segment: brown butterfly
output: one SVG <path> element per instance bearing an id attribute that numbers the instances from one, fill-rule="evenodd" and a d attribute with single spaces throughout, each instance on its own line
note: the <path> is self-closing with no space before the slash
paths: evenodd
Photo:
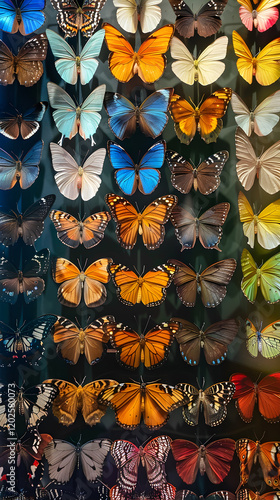
<path id="1" fill-rule="evenodd" d="M 236 440 L 236 453 L 240 461 L 240 484 L 238 489 L 248 482 L 252 467 L 258 460 L 262 470 L 265 483 L 274 489 L 279 487 L 280 469 L 279 462 L 280 464 L 280 444 L 277 442 L 266 442 L 262 444 L 258 441 L 255 442 L 246 438 Z"/>
<path id="2" fill-rule="evenodd" d="M 40 102 L 27 109 L 23 114 L 16 110 L 16 115 L 14 112 L 12 115 L 8 113 L 1 113 L 0 118 L 0 134 L 1 134 L 10 139 L 17 139 L 20 135 L 24 140 L 28 139 L 32 136 L 38 131 L 39 127 L 39 123 L 43 118 L 45 112 L 48 106 L 48 102 Z"/>

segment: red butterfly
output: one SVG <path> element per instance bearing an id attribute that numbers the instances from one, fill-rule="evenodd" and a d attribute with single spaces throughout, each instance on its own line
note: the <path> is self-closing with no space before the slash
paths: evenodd
<path id="1" fill-rule="evenodd" d="M 279 467 L 280 459 L 280 446 L 278 442 L 266 442 L 262 444 L 258 441 L 255 442 L 249 439 L 244 438 L 238 440 L 236 443 L 236 453 L 240 461 L 240 484 L 237 490 L 238 492 L 241 486 L 248 482 L 248 481 L 252 467 L 258 460 L 263 473 L 264 480 L 268 486 L 275 488 L 279 488 L 280 466 Z"/>

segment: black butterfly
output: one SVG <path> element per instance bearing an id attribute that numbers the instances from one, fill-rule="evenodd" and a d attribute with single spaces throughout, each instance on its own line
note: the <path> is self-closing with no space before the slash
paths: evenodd
<path id="1" fill-rule="evenodd" d="M 59 26 L 66 34 L 66 36 L 72 37 L 77 35 L 79 29 L 83 35 L 90 38 L 98 26 L 100 19 L 100 12 L 106 1 L 107 0 L 85 0 L 81 6 L 74 0 L 51 0 L 52 7 L 58 11 L 57 18 L 57 22 Z"/>
<path id="2" fill-rule="evenodd" d="M 44 280 L 40 276 L 46 273 L 48 268 L 50 255 L 49 250 L 45 248 L 33 256 L 31 260 L 26 262 L 23 266 L 22 270 L 17 270 L 13 264 L 3 257 L 0 260 L 0 300 L 11 304 L 15 304 L 20 293 L 23 293 L 24 299 L 27 304 L 36 299 L 40 295 L 41 295 L 45 287 Z"/>
<path id="3" fill-rule="evenodd" d="M 52 330 L 53 326 L 57 320 L 56 315 L 43 315 L 23 325 L 15 330 L 1 321 L 0 322 L 0 354 L 11 361 L 24 360 L 28 361 L 31 364 L 36 364 L 41 357 L 44 350 L 43 341 Z M 33 359 L 37 351 L 38 354 L 35 360 Z"/>
<path id="4" fill-rule="evenodd" d="M 35 105 L 23 113 L 16 112 L 13 116 L 7 113 L 3 113 L 0 117 L 0 133 L 7 137 L 11 139 L 17 139 L 21 133 L 22 139 L 28 139 L 36 133 L 39 128 L 39 122 L 41 121 L 48 106 L 48 102 L 40 102 Z"/>
<path id="5" fill-rule="evenodd" d="M 208 37 L 216 33 L 220 29 L 222 22 L 220 18 L 227 4 L 228 0 L 210 0 L 201 8 L 197 14 L 193 13 L 184 0 L 169 0 L 172 7 L 177 18 L 175 24 L 176 29 L 180 35 L 186 38 L 193 37 L 196 29 L 199 36 Z"/>

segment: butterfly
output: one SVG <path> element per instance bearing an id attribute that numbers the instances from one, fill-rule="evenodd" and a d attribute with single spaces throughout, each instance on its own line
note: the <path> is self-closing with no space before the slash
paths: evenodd
<path id="1" fill-rule="evenodd" d="M 107 296 L 107 292 L 103 283 L 108 283 L 110 276 L 108 269 L 109 265 L 113 260 L 109 258 L 103 258 L 99 259 L 94 262 L 84 270 L 79 270 L 76 265 L 64 258 L 57 258 L 53 270 L 53 278 L 56 283 L 62 283 L 58 290 L 57 297 L 61 304 L 70 307 L 76 307 L 80 304 L 82 297 L 82 290 L 84 295 L 84 301 L 87 307 L 97 307 L 103 304 L 106 300 Z"/>
<path id="2" fill-rule="evenodd" d="M 21 189 L 26 189 L 34 183 L 39 174 L 39 163 L 40 163 L 43 146 L 43 141 L 38 141 L 24 156 L 20 155 L 19 157 L 13 156 L 0 148 L 0 189 L 5 190 L 12 189 L 18 181 Z"/>
<path id="3" fill-rule="evenodd" d="M 272 491 L 261 495 L 258 491 L 256 493 L 251 490 L 247 489 L 242 489 L 238 491 L 236 496 L 237 500 L 278 500 L 280 496 L 280 491 Z"/>
<path id="4" fill-rule="evenodd" d="M 39 276 L 46 274 L 48 268 L 50 255 L 49 250 L 45 248 L 37 253 L 28 261 L 23 264 L 22 270 L 18 270 L 12 263 L 3 257 L 0 258 L 0 300 L 7 302 L 10 304 L 15 304 L 18 298 L 19 294 L 23 294 L 25 303 L 28 304 L 43 293 L 45 286 L 45 281 Z"/>
<path id="5" fill-rule="evenodd" d="M 123 428 L 133 430 L 139 425 L 143 417 L 144 424 L 151 430 L 158 429 L 164 425 L 169 418 L 169 413 L 183 404 L 186 400 L 186 395 L 180 390 L 170 385 L 159 383 L 130 383 L 124 383 L 116 384 L 103 390 L 100 394 L 98 399 L 99 403 L 109 406 L 115 411 L 115 418 L 117 423 Z"/>
<path id="6" fill-rule="evenodd" d="M 198 470 L 202 476 L 206 473 L 210 481 L 215 484 L 221 483 L 228 474 L 229 473 L 235 449 L 235 441 L 228 438 L 212 441 L 207 445 L 201 445 L 199 446 L 190 441 L 182 439 L 176 439 L 171 442 L 171 447 L 174 458 L 176 461 L 176 468 L 177 472 L 183 481 L 188 484 L 195 483 Z"/>
<path id="7" fill-rule="evenodd" d="M 202 139 L 208 144 L 212 142 L 216 142 L 218 136 L 223 126 L 222 118 L 226 111 L 233 91 L 229 88 L 223 88 L 211 94 L 201 105 L 196 106 L 190 103 L 178 95 L 173 95 L 170 106 L 171 117 L 175 123 L 174 126 L 176 134 L 180 141 L 188 145 L 191 141 L 198 130 Z"/>
<path id="8" fill-rule="evenodd" d="M 117 7 L 116 17 L 119 24 L 124 31 L 131 33 L 136 33 L 139 19 L 142 32 L 145 33 L 153 31 L 157 26 L 161 19 L 161 10 L 158 4 L 160 4 L 162 0 L 140 0 L 139 4 L 138 6 L 136 0 L 113 0 L 114 7 Z"/>
<path id="9" fill-rule="evenodd" d="M 104 345 L 109 339 L 109 334 L 105 329 L 106 324 L 114 321 L 114 317 L 110 316 L 105 316 L 93 321 L 84 328 L 79 327 L 67 318 L 58 316 L 57 321 L 54 326 L 53 335 L 53 339 L 57 347 L 57 351 L 59 351 L 64 359 L 72 365 L 76 364 L 82 354 L 84 354 L 89 364 L 92 365 L 99 361 L 103 355 Z"/>
<path id="10" fill-rule="evenodd" d="M 51 0 L 51 3 L 54 9 L 58 11 L 57 18 L 57 22 L 60 28 L 63 30 L 67 37 L 71 37 L 76 36 L 79 30 L 80 30 L 83 36 L 87 37 L 91 37 L 97 28 L 100 20 L 100 12 L 105 4 L 106 0 L 84 0 L 81 6 L 76 0 L 69 0 L 68 2 L 64 2 L 64 0 Z"/>
<path id="11" fill-rule="evenodd" d="M 101 115 L 98 113 L 102 108 L 106 85 L 101 85 L 94 89 L 83 102 L 78 107 L 66 91 L 59 86 L 49 81 L 47 85 L 48 94 L 51 107 L 55 108 L 53 115 L 54 120 L 57 127 L 62 136 L 71 139 L 78 133 L 85 140 L 92 137 L 95 133 L 101 120 Z"/>
<path id="12" fill-rule="evenodd" d="M 280 58 L 280 38 L 273 40 L 269 43 L 254 57 L 252 55 L 247 45 L 240 35 L 234 30 L 232 33 L 233 48 L 238 58 L 237 63 L 237 68 L 239 73 L 244 80 L 251 84 L 254 76 L 259 84 L 265 86 L 270 85 L 279 79 L 280 75 L 280 68 L 278 62 Z"/>
<path id="13" fill-rule="evenodd" d="M 226 295 L 227 291 L 226 286 L 230 281 L 236 268 L 237 262 L 231 258 L 216 262 L 208 267 L 201 273 L 197 273 L 188 266 L 181 262 L 174 259 L 171 259 L 167 262 L 177 267 L 174 278 L 174 282 L 178 296 L 186 307 L 194 307 L 196 302 L 196 294 L 200 292 L 202 302 L 205 307 L 210 308 L 215 307 L 220 304 Z"/>
<path id="14" fill-rule="evenodd" d="M 81 85 L 87 85 L 93 77 L 97 69 L 99 62 L 95 59 L 99 56 L 104 38 L 105 31 L 101 29 L 90 38 L 81 51 L 79 55 L 77 55 L 65 39 L 53 31 L 48 29 L 47 28 L 46 33 L 53 55 L 59 59 L 55 63 L 56 70 L 64 81 L 72 85 L 76 85 L 79 74 L 80 78 Z"/>
<path id="15" fill-rule="evenodd" d="M 242 99 L 233 90 L 232 95 L 231 104 L 233 111 L 235 114 L 235 120 L 238 126 L 242 128 L 246 135 L 249 136 L 253 132 L 259 136 L 265 136 L 270 134 L 275 126 L 279 121 L 279 117 L 276 113 L 280 113 L 280 91 L 275 92 L 263 100 L 255 109 L 250 111 Z"/>
<path id="16" fill-rule="evenodd" d="M 40 384 L 34 387 L 25 390 L 22 388 L 17 387 L 15 383 L 13 383 L 0 389 L 0 396 L 1 400 L 0 409 L 0 428 L 6 427 L 9 428 L 9 416 L 12 407 L 15 414 L 23 415 L 28 428 L 36 427 L 43 419 L 47 417 L 50 406 L 57 393 L 57 388 L 50 384 Z"/>
<path id="17" fill-rule="evenodd" d="M 176 492 L 175 500 L 203 500 L 201 499 L 208 500 L 235 500 L 235 497 L 236 498 L 234 494 L 228 491 L 224 490 L 213 492 L 206 496 L 207 497 L 199 496 L 195 493 L 193 491 L 187 490 L 180 490 Z M 241 498 L 238 499 L 241 500 Z"/>
<path id="18" fill-rule="evenodd" d="M 31 364 L 36 364 L 41 357 L 44 351 L 43 341 L 52 330 L 57 318 L 55 315 L 47 314 L 39 317 L 14 329 L 0 321 L 0 355 L 13 361 L 18 361 L 22 362 L 26 360 Z"/>
<path id="19" fill-rule="evenodd" d="M 48 463 L 48 473 L 51 480 L 64 484 L 70 480 L 74 472 L 75 468 L 79 469 L 81 468 L 87 480 L 90 482 L 96 481 L 96 479 L 101 477 L 104 461 L 111 447 L 111 441 L 107 439 L 97 439 L 89 441 L 82 445 L 79 444 L 75 445 L 64 440 L 55 439 L 45 448 L 45 456 Z"/>
<path id="20" fill-rule="evenodd" d="M 140 463 L 145 468 L 149 485 L 156 490 L 160 490 L 166 483 L 165 463 L 167 460 L 172 440 L 169 436 L 161 435 L 152 439 L 144 446 L 140 446 L 139 448 L 129 441 L 125 440 L 117 440 L 113 442 L 111 449 L 111 454 L 118 469 L 118 476 L 117 480 L 119 488 L 125 493 L 132 493 L 136 488 L 138 480 L 138 471 Z"/>
<path id="21" fill-rule="evenodd" d="M 189 38 L 194 36 L 196 29 L 199 36 L 206 37 L 213 35 L 220 29 L 222 22 L 220 18 L 227 4 L 227 0 L 209 0 L 206 4 L 202 6 L 198 13 L 194 14 L 190 8 L 185 2 L 184 0 L 169 0 L 172 7 L 177 18 L 175 23 L 175 27 L 179 34 L 185 38 Z"/>
<path id="22" fill-rule="evenodd" d="M 279 442 L 267 442 L 262 444 L 258 441 L 255 442 L 249 439 L 243 438 L 236 441 L 236 453 L 240 461 L 240 484 L 238 488 L 247 483 L 251 472 L 252 466 L 256 463 L 258 458 L 263 474 L 265 483 L 269 486 L 275 488 L 279 488 L 280 466 L 279 468 L 280 454 Z"/>
<path id="23" fill-rule="evenodd" d="M 217 80 L 221 76 L 225 69 L 225 64 L 220 61 L 226 57 L 228 42 L 227 35 L 216 39 L 216 40 L 202 51 L 200 55 L 195 60 L 191 53 L 181 40 L 174 36 L 170 44 L 170 49 L 171 57 L 176 60 L 171 65 L 173 73 L 184 83 L 192 86 L 196 80 L 197 82 L 204 86 L 209 85 Z"/>
<path id="24" fill-rule="evenodd" d="M 0 208 L 0 243 L 7 247 L 15 244 L 21 237 L 26 245 L 34 245 L 34 243 L 41 235 L 44 229 L 44 221 L 48 214 L 56 198 L 55 195 L 47 195 L 31 205 L 22 213 L 17 213 L 12 210 L 7 210 Z"/>
<path id="25" fill-rule="evenodd" d="M 142 194 L 150 194 L 155 190 L 159 183 L 161 176 L 159 169 L 161 168 L 164 162 L 166 145 L 165 141 L 159 141 L 149 148 L 137 165 L 122 147 L 112 141 L 108 141 L 107 145 L 110 162 L 115 170 L 114 174 L 117 184 L 124 194 L 129 195 L 134 194 L 137 189 L 137 187 Z"/>
<path id="26" fill-rule="evenodd" d="M 260 32 L 264 32 L 273 26 L 277 22 L 279 15 L 279 10 L 275 7 L 279 4 L 279 0 L 261 0 L 257 7 L 252 7 L 250 0 L 237 0 L 241 6 L 239 9 L 239 14 L 242 22 L 246 27 L 250 31 L 252 31 L 254 26 Z"/>
<path id="27" fill-rule="evenodd" d="M 280 270 L 280 252 L 269 258 L 259 269 L 257 266 L 252 256 L 248 250 L 244 249 L 241 256 L 241 265 L 243 274 L 243 278 L 241 282 L 241 289 L 249 302 L 254 303 L 257 295 L 258 287 L 260 287 L 263 296 L 266 302 L 270 304 L 277 303 L 280 299 L 280 286 L 279 282 Z"/>
<path id="28" fill-rule="evenodd" d="M 159 490 L 153 490 L 147 494 L 145 493 L 137 494 L 132 497 L 127 495 L 125 491 L 118 485 L 116 485 L 110 489 L 110 500 L 127 500 L 133 498 L 133 500 L 175 500 L 176 492 L 176 488 L 171 484 L 166 482 L 162 483 Z M 165 437 L 164 435 L 160 437 Z"/>
<path id="29" fill-rule="evenodd" d="M 23 113 L 16 111 L 16 114 L 11 115 L 5 112 L 0 118 L 0 134 L 1 134 L 10 139 L 17 139 L 20 135 L 24 139 L 28 139 L 34 135 L 38 131 L 39 127 L 39 123 L 43 118 L 45 112 L 48 106 L 48 102 L 40 102 L 35 105 Z"/>
<path id="30" fill-rule="evenodd" d="M 17 0 L 0 0 L 0 29 L 9 33 L 15 33 L 19 31 L 21 35 L 26 36 L 40 28 L 45 23 L 45 16 L 43 12 L 41 12 L 45 7 L 45 0 L 22 0 L 18 2 Z"/>
<path id="31" fill-rule="evenodd" d="M 257 357 L 259 352 L 264 358 L 270 359 L 274 358 L 280 355 L 280 322 L 278 321 L 273 322 L 262 329 L 262 327 L 258 328 L 248 319 L 246 321 L 246 346 L 249 353 L 252 357 Z"/>
<path id="32" fill-rule="evenodd" d="M 116 223 L 116 232 L 118 241 L 125 249 L 132 249 L 136 244 L 138 232 L 142 237 L 143 243 L 148 250 L 155 250 L 162 244 L 165 234 L 164 226 L 170 217 L 171 212 L 177 201 L 176 195 L 169 195 L 163 196 L 155 200 L 151 203 L 140 213 L 136 210 L 132 204 L 123 197 L 113 194 L 107 194 L 105 200 L 111 212 L 112 217 Z"/>
<path id="33" fill-rule="evenodd" d="M 104 328 L 106 333 L 110 336 L 110 341 L 112 345 L 117 351 L 117 359 L 121 365 L 127 368 L 134 369 L 139 368 L 141 361 L 147 369 L 153 369 L 163 364 L 169 355 L 170 347 L 173 341 L 175 335 L 179 328 L 179 323 L 174 321 L 169 321 L 157 325 L 148 331 L 145 335 L 141 334 L 140 335 L 128 326 L 123 325 L 122 323 L 110 322 L 106 324 Z"/>
<path id="34" fill-rule="evenodd" d="M 141 45 L 137 53 L 134 51 L 131 45 L 122 34 L 122 33 L 108 23 L 104 23 L 103 27 L 105 31 L 105 38 L 108 48 L 111 52 L 108 60 L 110 71 L 117 80 L 124 83 L 129 81 L 136 73 L 144 83 L 154 83 L 162 76 L 166 66 L 166 58 L 164 55 L 167 51 L 174 32 L 174 26 L 170 24 L 159 29 L 150 35 Z"/>
<path id="35" fill-rule="evenodd" d="M 225 360 L 227 353 L 227 347 L 233 340 L 237 334 L 239 328 L 237 322 L 233 319 L 221 321 L 213 324 L 204 331 L 202 328 L 199 328 L 194 324 L 184 319 L 178 318 L 172 318 L 173 321 L 177 321 L 180 323 L 180 327 L 175 336 L 180 348 L 180 351 L 183 358 L 189 365 L 196 366 L 200 360 L 200 352 L 203 348 L 206 361 L 209 365 L 218 365 Z"/>
<path id="36" fill-rule="evenodd" d="M 258 242 L 264 249 L 271 249 L 277 247 L 280 243 L 280 199 L 275 201 L 262 210 L 259 214 L 255 214 L 247 198 L 242 192 L 239 192 L 238 199 L 238 205 L 240 220 L 243 224 L 243 230 L 244 234 L 248 239 L 248 244 L 252 249 L 254 247 L 255 234 L 257 237 Z"/>
<path id="37" fill-rule="evenodd" d="M 220 175 L 226 162 L 229 157 L 229 153 L 226 151 L 220 151 L 210 156 L 196 167 L 193 167 L 190 162 L 176 152 L 169 150 L 166 153 L 166 159 L 171 172 L 171 183 L 177 190 L 184 194 L 188 194 L 193 186 L 195 191 L 198 191 L 205 195 L 207 195 L 215 191 L 220 185 Z"/>
<path id="38" fill-rule="evenodd" d="M 241 373 L 235 373 L 231 375 L 230 380 L 235 386 L 235 393 L 232 398 L 236 399 L 235 405 L 241 418 L 247 423 L 252 422 L 255 404 L 258 402 L 259 411 L 262 416 L 267 422 L 272 423 L 278 422 L 280 419 L 280 372 L 267 375 L 259 383 L 253 383 L 251 379 L 248 376 Z"/>
<path id="39" fill-rule="evenodd" d="M 185 249 L 190 249 L 194 247 L 197 239 L 198 238 L 203 247 L 207 249 L 214 249 L 221 251 L 218 245 L 222 236 L 222 227 L 227 217 L 230 207 L 230 203 L 221 203 L 210 208 L 199 217 L 195 217 L 191 212 L 179 206 L 174 207 L 170 216 L 170 220 L 175 228 L 175 235 L 182 246 L 181 251 Z"/>
<path id="40" fill-rule="evenodd" d="M 186 383 L 180 383 L 176 385 L 176 388 L 181 390 L 185 394 L 186 398 L 182 412 L 185 422 L 189 425 L 194 426 L 198 425 L 200 409 L 203 408 L 204 414 L 205 424 L 211 426 L 211 427 L 219 425 L 223 422 L 227 415 L 227 406 L 233 397 L 235 390 L 235 385 L 231 382 L 219 382 L 209 387 L 204 391 Z"/>
<path id="41" fill-rule="evenodd" d="M 137 124 L 139 125 L 141 131 L 147 136 L 154 138 L 158 137 L 162 132 L 168 121 L 167 113 L 170 101 L 174 91 L 173 87 L 156 91 L 145 99 L 140 106 L 136 106 L 130 101 L 120 94 L 111 92 L 106 92 L 105 97 L 104 106 L 109 117 L 108 123 L 115 136 L 121 140 L 129 138 L 135 133 Z"/>
<path id="42" fill-rule="evenodd" d="M 147 272 L 144 276 L 140 276 L 135 273 L 125 266 L 120 264 L 111 264 L 110 269 L 110 275 L 116 287 L 116 293 L 119 299 L 123 304 L 131 306 L 141 302 L 147 307 L 151 307 L 159 305 L 165 300 L 166 294 L 166 288 L 169 287 L 173 280 L 176 269 L 176 266 L 172 264 L 166 264 L 160 265 Z"/>
<path id="43" fill-rule="evenodd" d="M 254 183 L 256 177 L 258 178 L 261 188 L 270 194 L 274 194 L 280 190 L 280 170 L 279 166 L 280 154 L 280 141 L 276 142 L 261 155 L 257 157 L 251 143 L 245 133 L 238 127 L 235 135 L 236 151 L 236 155 L 239 160 L 236 165 L 236 171 L 239 180 L 246 191 L 250 190 Z"/>

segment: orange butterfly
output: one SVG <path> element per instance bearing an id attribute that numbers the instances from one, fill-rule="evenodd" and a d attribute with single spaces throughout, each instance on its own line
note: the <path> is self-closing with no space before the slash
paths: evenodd
<path id="1" fill-rule="evenodd" d="M 164 225 L 168 220 L 172 211 L 178 200 L 175 195 L 167 195 L 157 199 L 150 203 L 146 209 L 140 214 L 129 201 L 122 197 L 114 194 L 107 194 L 105 200 L 111 211 L 111 215 L 117 225 L 116 232 L 119 243 L 126 249 L 131 249 L 135 246 L 137 239 L 137 234 L 142 235 L 144 245 L 150 250 L 154 250 L 162 244 L 165 234 Z"/>
<path id="2" fill-rule="evenodd" d="M 109 264 L 113 262 L 111 258 L 103 258 L 98 260 L 93 263 L 84 271 L 78 269 L 76 265 L 64 258 L 57 258 L 53 271 L 53 278 L 56 283 L 62 283 L 58 290 L 58 299 L 60 303 L 69 307 L 76 307 L 80 304 L 82 296 L 82 289 L 84 292 L 84 300 L 87 307 L 97 307 L 104 303 L 107 297 L 107 292 L 103 283 L 108 283 L 110 279 L 110 275 L 108 269 Z"/>
<path id="3" fill-rule="evenodd" d="M 119 264 L 112 264 L 110 267 L 110 273 L 115 286 L 117 287 L 116 292 L 120 301 L 126 305 L 132 306 L 141 302 L 148 307 L 156 306 L 162 303 L 166 296 L 166 288 L 169 287 L 172 281 L 176 270 L 176 266 L 171 264 L 165 264 L 157 266 L 143 276 L 138 276 L 126 266 Z"/>
<path id="4" fill-rule="evenodd" d="M 134 51 L 131 45 L 119 31 L 108 23 L 104 23 L 103 27 L 105 31 L 105 37 L 108 48 L 111 52 L 109 59 L 109 67 L 114 77 L 121 82 L 128 82 L 136 73 L 146 83 L 153 83 L 161 77 L 164 71 L 166 64 L 166 60 L 164 53 L 168 50 L 170 42 L 174 32 L 174 26 L 170 24 L 159 29 L 149 36 L 142 44 L 137 52 Z"/>
<path id="5" fill-rule="evenodd" d="M 175 93 L 171 99 L 170 110 L 172 118 L 175 123 L 174 127 L 177 135 L 182 143 L 189 144 L 192 140 L 197 130 L 200 134 L 202 139 L 207 143 L 216 142 L 218 136 L 223 126 L 222 118 L 226 111 L 232 95 L 232 90 L 229 88 L 222 88 L 209 96 L 201 105 L 195 106 L 193 103 L 191 104 Z"/>
<path id="6" fill-rule="evenodd" d="M 186 397 L 182 391 L 166 384 L 156 383 L 121 383 L 110 387 L 102 391 L 98 399 L 99 403 L 110 406 L 114 409 L 116 421 L 121 427 L 132 430 L 140 424 L 142 415 L 143 415 L 144 424 L 151 429 L 157 429 L 165 425 L 169 417 L 171 411 L 184 404 Z"/>
<path id="7" fill-rule="evenodd" d="M 258 441 L 255 442 L 250 439 L 243 438 L 236 441 L 236 453 L 240 461 L 240 484 L 238 487 L 237 491 L 239 491 L 240 487 L 248 482 L 252 467 L 258 460 L 262 470 L 264 480 L 267 485 L 275 489 L 279 487 L 280 471 L 280 450 L 278 442 L 266 442 L 262 444 Z"/>

